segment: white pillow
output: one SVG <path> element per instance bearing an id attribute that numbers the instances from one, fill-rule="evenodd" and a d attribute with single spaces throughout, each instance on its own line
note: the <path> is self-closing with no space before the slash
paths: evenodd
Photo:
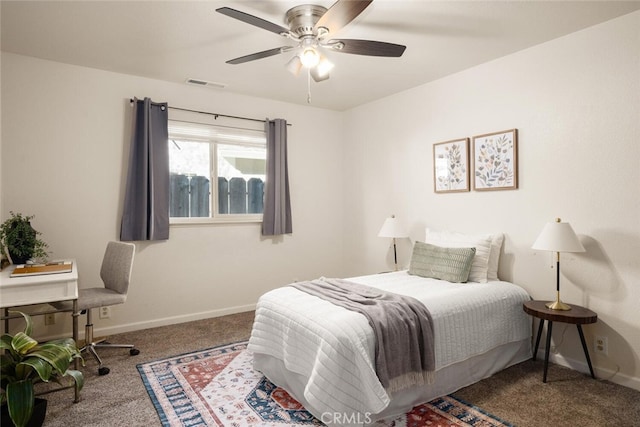
<path id="1" fill-rule="evenodd" d="M 490 256 L 493 236 L 489 234 L 483 235 L 468 235 L 446 231 L 437 231 L 427 228 L 426 233 L 425 242 L 434 245 L 442 247 L 476 247 L 476 253 L 471 268 L 468 280 L 472 282 L 486 283 L 488 280 L 489 260 Z"/>
<path id="2" fill-rule="evenodd" d="M 489 281 L 494 280 L 499 280 L 497 273 L 498 271 L 499 260 L 504 237 L 503 233 L 492 234 L 491 250 L 489 259 L 488 270 L 488 274 L 487 278 Z"/>

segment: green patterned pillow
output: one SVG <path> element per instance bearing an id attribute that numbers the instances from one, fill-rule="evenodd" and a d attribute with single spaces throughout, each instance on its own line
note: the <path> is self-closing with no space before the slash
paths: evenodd
<path id="1" fill-rule="evenodd" d="M 414 245 L 412 257 L 410 263 L 409 274 L 423 277 L 434 278 L 456 283 L 467 282 L 476 250 L 475 248 L 449 248 L 441 247 L 417 241 Z"/>

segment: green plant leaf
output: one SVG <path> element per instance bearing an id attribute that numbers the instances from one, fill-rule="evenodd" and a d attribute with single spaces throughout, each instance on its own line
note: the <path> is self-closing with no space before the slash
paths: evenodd
<path id="1" fill-rule="evenodd" d="M 14 350 L 18 353 L 23 355 L 36 346 L 38 342 L 23 332 L 17 332 L 14 337 L 11 344 Z"/>
<path id="2" fill-rule="evenodd" d="M 9 314 L 18 314 L 22 315 L 25 321 L 25 325 L 24 334 L 31 336 L 32 334 L 33 327 L 33 323 L 31 318 L 32 317 L 27 314 L 20 311 L 9 310 Z"/>
<path id="3" fill-rule="evenodd" d="M 60 338 L 62 339 L 57 339 L 49 341 L 45 344 L 49 344 L 63 347 L 67 349 L 72 355 L 80 355 L 80 351 L 77 348 L 75 341 L 71 338 Z"/>
<path id="4" fill-rule="evenodd" d="M 80 392 L 81 391 L 84 385 L 84 377 L 82 372 L 77 370 L 67 370 L 66 374 L 70 376 L 74 379 L 76 392 Z"/>
<path id="5" fill-rule="evenodd" d="M 13 351 L 13 348 L 11 344 L 13 338 L 11 335 L 7 334 L 3 334 L 0 338 L 0 350 L 8 350 Z"/>
<path id="6" fill-rule="evenodd" d="M 55 344 L 47 343 L 36 347 L 31 351 L 29 353 L 30 358 L 38 358 L 45 362 L 59 374 L 64 375 L 68 368 L 72 359 L 72 352 L 66 347 Z M 44 381 L 48 381 L 49 377 L 45 378 L 41 377 Z"/>
<path id="7" fill-rule="evenodd" d="M 29 357 L 17 365 L 16 370 L 18 372 L 22 370 L 25 372 L 29 372 L 29 375 L 33 370 L 37 373 L 41 380 L 47 383 L 51 377 L 53 372 L 53 368 L 50 364 L 43 360 L 36 357 Z M 26 376 L 21 378 L 27 379 Z"/>
<path id="8" fill-rule="evenodd" d="M 31 417 L 35 399 L 32 380 L 24 380 L 11 383 L 8 384 L 6 388 L 6 395 L 10 418 L 17 427 L 24 427 Z"/>
<path id="9" fill-rule="evenodd" d="M 16 380 L 16 376 L 15 369 L 16 362 L 10 353 L 0 354 L 0 379 L 2 383 L 3 387 L 6 382 L 11 382 Z"/>

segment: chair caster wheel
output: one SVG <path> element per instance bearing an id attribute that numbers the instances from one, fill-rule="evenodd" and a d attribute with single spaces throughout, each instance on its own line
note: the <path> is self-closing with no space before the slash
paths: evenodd
<path id="1" fill-rule="evenodd" d="M 140 350 L 133 348 L 134 349 L 130 349 L 130 355 L 133 356 L 140 354 Z"/>
<path id="2" fill-rule="evenodd" d="M 108 367 L 100 367 L 98 370 L 98 374 L 101 376 L 103 376 L 109 374 L 110 370 Z"/>

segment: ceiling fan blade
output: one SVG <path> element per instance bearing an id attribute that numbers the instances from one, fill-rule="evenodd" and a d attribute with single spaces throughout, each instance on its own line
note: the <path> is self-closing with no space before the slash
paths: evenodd
<path id="1" fill-rule="evenodd" d="M 288 33 L 289 29 L 265 20 L 261 18 L 227 7 L 223 7 L 215 10 L 218 12 L 225 15 L 255 26 L 277 34 L 282 35 L 282 33 Z"/>
<path id="2" fill-rule="evenodd" d="M 321 27 L 328 29 L 330 34 L 333 34 L 348 24 L 367 8 L 373 0 L 339 0 L 331 6 L 318 21 L 315 26 L 315 30 Z"/>
<path id="3" fill-rule="evenodd" d="M 230 60 L 226 61 L 226 63 L 235 65 L 272 56 L 286 52 L 295 48 L 291 46 L 283 46 L 281 47 L 275 48 L 263 51 L 240 57 Z"/>
<path id="4" fill-rule="evenodd" d="M 372 56 L 391 57 L 401 57 L 407 46 L 396 44 L 378 41 L 351 39 L 341 39 L 339 40 L 331 40 L 327 43 L 327 47 L 333 47 L 335 52 Z M 336 47 L 336 45 L 344 45 L 340 48 Z"/>

